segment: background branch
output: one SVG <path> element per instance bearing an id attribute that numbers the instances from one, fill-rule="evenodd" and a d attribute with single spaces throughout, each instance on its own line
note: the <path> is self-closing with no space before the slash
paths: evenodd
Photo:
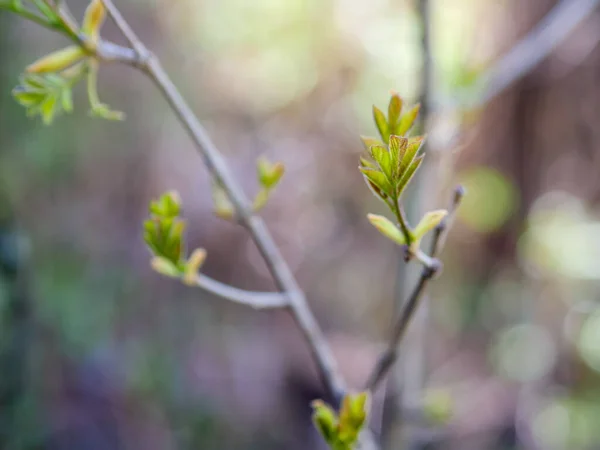
<path id="1" fill-rule="evenodd" d="M 484 74 L 481 78 L 481 89 L 476 89 L 478 95 L 472 96 L 458 96 L 454 98 L 437 98 L 432 106 L 435 113 L 446 114 L 465 109 L 473 109 L 481 107 L 505 91 L 532 71 L 558 47 L 600 4 L 600 0 L 560 0 L 539 22 L 529 33 L 521 39 Z M 439 150 L 453 148 L 459 140 L 460 132 L 460 123 L 452 123 L 449 130 L 444 130 L 442 140 L 436 146 Z M 433 129 L 434 138 L 438 130 Z"/>
<path id="2" fill-rule="evenodd" d="M 380 356 L 373 370 L 368 378 L 365 389 L 374 391 L 389 371 L 398 358 L 398 347 L 410 324 L 418 305 L 429 282 L 435 275 L 437 271 L 435 267 L 432 268 L 424 266 L 416 286 L 406 302 L 404 307 L 393 329 L 387 348 Z M 448 216 L 436 227 L 431 245 L 431 256 L 434 257 L 440 252 L 447 232 L 462 198 L 464 191 L 462 187 L 458 187 L 455 191 L 453 199 L 450 207 Z"/>

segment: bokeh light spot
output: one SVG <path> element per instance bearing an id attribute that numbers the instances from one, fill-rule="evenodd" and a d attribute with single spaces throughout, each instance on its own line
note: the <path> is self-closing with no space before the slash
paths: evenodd
<path id="1" fill-rule="evenodd" d="M 549 372 L 556 360 L 556 352 L 554 344 L 546 331 L 537 325 L 521 324 L 509 328 L 499 333 L 492 351 L 492 359 L 497 371 L 504 376 L 515 381 L 524 382 L 537 380 Z"/>
<path id="2" fill-rule="evenodd" d="M 461 220 L 474 230 L 481 232 L 490 232 L 500 228 L 511 216 L 516 209 L 518 198 L 515 187 L 506 177 L 496 170 L 483 167 L 476 167 L 464 172 L 459 176 L 459 180 L 467 190 L 468 194 L 464 198 L 458 213 Z"/>

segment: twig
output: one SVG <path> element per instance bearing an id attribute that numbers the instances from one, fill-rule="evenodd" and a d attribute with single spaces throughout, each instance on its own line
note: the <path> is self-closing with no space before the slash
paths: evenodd
<path id="1" fill-rule="evenodd" d="M 375 390 L 398 358 L 398 346 L 402 338 L 405 334 L 412 319 L 422 296 L 430 280 L 434 277 L 437 272 L 437 268 L 424 266 L 417 284 L 405 304 L 400 316 L 395 325 L 387 347 L 379 358 L 364 388 L 371 391 Z M 449 228 L 464 193 L 464 189 L 459 186 L 455 191 L 453 200 L 449 210 L 449 214 L 435 229 L 432 241 L 430 254 L 433 258 L 438 254 L 442 247 L 446 233 Z"/>
<path id="2" fill-rule="evenodd" d="M 236 210 L 242 225 L 247 229 L 264 259 L 278 287 L 288 299 L 287 305 L 310 347 L 318 367 L 321 378 L 328 392 L 336 402 L 341 401 L 346 391 L 346 385 L 338 371 L 337 365 L 330 348 L 308 305 L 304 295 L 262 220 L 252 212 L 250 203 L 230 171 L 224 159 L 193 112 L 172 82 L 158 60 L 145 46 L 135 34 L 111 0 L 103 0 L 105 7 L 117 26 L 129 41 L 136 52 L 138 62 L 135 66 L 142 69 L 158 87 L 170 105 L 172 109 L 193 140 L 209 171 L 222 186 Z"/>
<path id="3" fill-rule="evenodd" d="M 473 99 L 466 99 L 462 98 L 449 100 L 440 99 L 436 103 L 436 109 L 441 111 L 462 108 L 475 108 L 483 105 L 502 93 L 516 82 L 528 74 L 547 57 L 570 35 L 583 20 L 587 18 L 600 3 L 600 0 L 562 0 L 551 9 L 527 35 L 520 40 L 481 77 L 484 88 L 482 94 Z"/>
<path id="4" fill-rule="evenodd" d="M 549 55 L 559 44 L 563 42 L 576 27 L 600 4 L 600 0 L 562 0 L 548 12 L 540 22 L 504 56 L 497 62 L 487 76 L 486 80 L 488 88 L 479 102 L 486 103 L 528 73 Z"/>
<path id="5" fill-rule="evenodd" d="M 251 307 L 258 310 L 263 309 L 270 309 L 283 308 L 288 306 L 289 302 L 288 298 L 285 294 L 272 292 L 256 292 L 239 289 L 226 284 L 222 283 L 200 273 L 195 281 L 195 285 L 205 291 L 219 298 L 236 303 Z"/>

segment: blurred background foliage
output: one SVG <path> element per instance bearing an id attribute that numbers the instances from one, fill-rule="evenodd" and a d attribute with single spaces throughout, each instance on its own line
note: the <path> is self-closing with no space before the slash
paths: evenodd
<path id="1" fill-rule="evenodd" d="M 204 272 L 224 282 L 252 290 L 274 287 L 256 249 L 240 228 L 213 218 L 208 174 L 188 139 L 150 83 L 128 67 L 102 66 L 99 87 L 106 102 L 128 113 L 125 123 L 107 123 L 87 117 L 82 92 L 76 92 L 76 114 L 62 117 L 49 128 L 27 117 L 10 95 L 25 64 L 66 43 L 62 38 L 3 12 L 0 17 L 0 296 L 2 310 L 0 376 L 0 447 L 7 449 L 314 449 L 322 445 L 310 422 L 310 400 L 324 396 L 303 341 L 286 313 L 256 313 L 217 300 L 151 273 L 141 231 L 148 201 L 170 188 L 181 192 L 190 229 L 190 246 L 208 249 Z M 427 387 L 447 389 L 454 403 L 454 416 L 444 433 L 429 435 L 431 448 L 490 449 L 591 449 L 600 446 L 597 418 L 600 413 L 600 137 L 597 125 L 600 114 L 600 17 L 596 11 L 531 73 L 479 110 L 453 112 L 468 129 L 458 148 L 431 155 L 431 175 L 440 186 L 428 202 L 443 207 L 454 183 L 462 182 L 469 189 L 444 255 L 444 274 L 434 283 L 427 337 Z M 419 19 L 414 3 L 407 0 L 131 0 L 121 2 L 123 11 L 148 46 L 154 49 L 200 116 L 247 190 L 255 192 L 255 159 L 261 154 L 286 164 L 286 175 L 263 213 L 332 342 L 345 374 L 356 388 L 361 385 L 388 330 L 393 304 L 398 251 L 370 227 L 365 212 L 385 212 L 364 186 L 356 165 L 362 146 L 358 134 L 375 135 L 370 105 L 386 105 L 391 88 L 414 103 L 422 87 Z M 480 75 L 548 12 L 555 0 L 435 0 L 431 15 L 436 98 L 478 97 Z M 121 43 L 117 30 L 108 24 L 104 37 Z M 68 2 L 79 17 L 87 4 L 73 0 Z M 433 111 L 432 124 L 447 118 Z"/>

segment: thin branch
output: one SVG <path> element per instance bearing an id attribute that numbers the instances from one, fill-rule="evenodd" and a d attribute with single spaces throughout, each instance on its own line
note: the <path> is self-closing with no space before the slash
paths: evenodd
<path id="1" fill-rule="evenodd" d="M 424 266 L 417 284 L 405 304 L 400 316 L 395 325 L 387 347 L 379 358 L 365 385 L 365 389 L 372 391 L 376 389 L 398 358 L 398 347 L 401 340 L 405 334 L 428 284 L 437 272 L 437 268 Z M 453 200 L 449 210 L 449 215 L 435 228 L 431 246 L 431 256 L 435 257 L 441 249 L 447 232 L 450 226 L 463 195 L 464 191 L 462 187 L 458 187 L 455 191 Z"/>
<path id="2" fill-rule="evenodd" d="M 562 0 L 523 38 L 505 55 L 497 62 L 487 76 L 487 89 L 480 101 L 486 103 L 532 70 L 552 52 L 559 44 L 563 42 L 580 23 L 600 4 L 600 0 Z"/>
<path id="3" fill-rule="evenodd" d="M 141 64 L 141 68 L 159 88 L 175 114 L 193 140 L 208 169 L 218 182 L 222 185 L 238 214 L 241 224 L 247 229 L 264 259 L 278 287 L 289 299 L 288 307 L 309 345 L 318 367 L 320 375 L 328 392 L 338 403 L 346 393 L 346 385 L 339 372 L 332 352 L 308 305 L 305 297 L 264 223 L 259 217 L 254 215 L 249 201 L 231 172 L 224 159 L 191 109 L 172 82 L 156 57 L 152 55 L 131 29 L 111 0 L 102 0 L 109 14 L 136 51 Z"/>
<path id="4" fill-rule="evenodd" d="M 195 285 L 203 290 L 220 298 L 229 301 L 247 306 L 257 310 L 266 309 L 274 309 L 287 307 L 290 304 L 286 294 L 270 292 L 256 292 L 239 289 L 226 284 L 222 283 L 200 273 L 195 281 Z"/>
<path id="5" fill-rule="evenodd" d="M 463 108 L 475 108 L 483 105 L 499 95 L 529 73 L 554 51 L 600 4 L 600 0 L 562 0 L 551 9 L 527 35 L 520 40 L 481 77 L 484 87 L 482 95 L 472 99 L 463 98 L 438 101 L 435 108 L 439 110 Z"/>

